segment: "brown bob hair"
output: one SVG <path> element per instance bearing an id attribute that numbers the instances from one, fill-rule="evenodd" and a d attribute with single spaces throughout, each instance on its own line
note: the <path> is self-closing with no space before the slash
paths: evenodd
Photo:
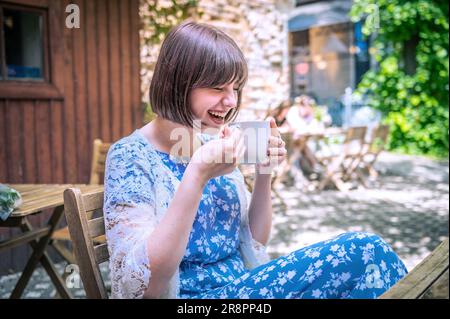
<path id="1" fill-rule="evenodd" d="M 219 87 L 236 81 L 238 89 L 237 107 L 229 112 L 224 121 L 229 122 L 236 118 L 241 104 L 242 90 L 248 78 L 247 64 L 243 54 L 237 45 L 230 37 L 220 30 L 210 25 L 196 23 L 188 20 L 171 29 L 167 35 L 162 45 L 151 82 L 150 89 L 150 101 L 153 112 L 166 119 L 189 127 L 193 127 L 193 117 L 189 97 L 191 90 L 196 88 Z"/>

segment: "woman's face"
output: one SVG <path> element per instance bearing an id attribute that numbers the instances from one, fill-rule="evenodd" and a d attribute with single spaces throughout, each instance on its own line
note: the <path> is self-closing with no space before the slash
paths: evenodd
<path id="1" fill-rule="evenodd" d="M 201 126 L 202 130 L 208 128 L 218 129 L 224 125 L 226 115 L 233 109 L 237 107 L 238 91 L 235 83 L 232 83 L 213 88 L 196 88 L 191 91 L 190 98 L 191 109 L 194 119 L 194 120 L 201 121 Z"/>

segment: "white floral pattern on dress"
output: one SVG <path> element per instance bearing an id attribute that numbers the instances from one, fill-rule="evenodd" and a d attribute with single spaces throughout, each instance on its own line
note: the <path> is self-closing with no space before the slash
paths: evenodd
<path id="1" fill-rule="evenodd" d="M 346 233 L 334 238 L 295 251 L 286 256 L 270 261 L 265 251 L 265 247 L 251 238 L 247 213 L 250 194 L 246 191 L 241 173 L 237 170 L 231 174 L 210 180 L 205 188 L 181 264 L 171 281 L 166 297 L 201 298 L 376 298 L 406 274 L 406 269 L 403 263 L 383 239 L 374 234 L 358 232 Z M 151 279 L 151 262 L 148 258 L 146 240 L 164 214 L 184 172 L 186 164 L 153 148 L 139 132 L 135 133 L 114 144 L 108 154 L 105 177 L 105 220 L 110 262 L 112 298 L 141 298 Z"/>

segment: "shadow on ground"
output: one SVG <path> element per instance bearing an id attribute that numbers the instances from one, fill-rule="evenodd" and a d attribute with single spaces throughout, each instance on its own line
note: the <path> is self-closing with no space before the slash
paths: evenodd
<path id="1" fill-rule="evenodd" d="M 376 233 L 390 243 L 410 270 L 435 248 L 448 234 L 449 209 L 448 162 L 438 162 L 423 158 L 384 154 L 380 159 L 377 166 L 380 176 L 376 183 L 368 189 L 361 188 L 345 193 L 329 190 L 317 194 L 301 192 L 294 186 L 283 186 L 277 190 L 283 201 L 274 196 L 275 207 L 272 238 L 269 244 L 269 253 L 273 258 L 348 231 L 364 231 Z"/>

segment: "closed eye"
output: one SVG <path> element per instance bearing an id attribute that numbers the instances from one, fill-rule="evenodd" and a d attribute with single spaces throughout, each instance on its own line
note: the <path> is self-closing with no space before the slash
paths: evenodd
<path id="1" fill-rule="evenodd" d="M 214 88 L 212 89 L 220 92 L 221 92 L 225 89 L 223 88 L 222 88 L 216 87 L 218 88 Z M 237 93 L 241 90 L 238 88 L 234 88 L 233 91 Z"/>

